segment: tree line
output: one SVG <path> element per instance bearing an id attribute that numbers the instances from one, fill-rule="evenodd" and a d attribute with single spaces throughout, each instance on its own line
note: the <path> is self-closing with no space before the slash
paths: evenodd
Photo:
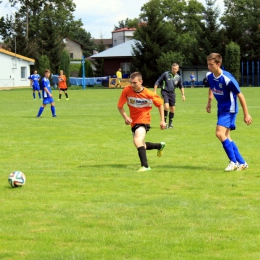
<path id="1" fill-rule="evenodd" d="M 222 15 L 216 4 L 216 0 L 206 0 L 204 5 L 196 0 L 151 0 L 142 6 L 139 17 L 132 20 L 128 18 L 124 21 L 119 21 L 115 29 L 126 27 L 130 28 L 135 27 L 134 39 L 138 40 L 138 44 L 133 49 L 133 62 L 132 70 L 140 70 L 145 78 L 150 78 L 152 83 L 160 73 L 169 69 L 172 62 L 176 62 L 182 65 L 205 65 L 207 56 L 212 52 L 218 52 L 222 54 L 226 67 L 232 67 L 233 73 L 239 73 L 239 60 L 255 60 L 260 58 L 260 24 L 259 20 L 260 14 L 260 0 L 224 0 L 224 11 Z M 82 44 L 84 56 L 91 56 L 95 48 L 99 51 L 104 50 L 104 45 L 95 46 L 90 33 L 84 30 L 81 19 L 76 20 L 73 14 L 77 5 L 72 0 L 9 0 L 11 6 L 20 6 L 14 16 L 0 17 L 0 34 L 7 49 L 35 59 L 37 68 L 42 57 L 49 58 L 51 71 L 58 71 L 61 62 L 62 52 L 65 46 L 63 40 L 67 37 Z M 98 70 L 96 73 L 102 76 L 102 60 L 97 65 Z"/>

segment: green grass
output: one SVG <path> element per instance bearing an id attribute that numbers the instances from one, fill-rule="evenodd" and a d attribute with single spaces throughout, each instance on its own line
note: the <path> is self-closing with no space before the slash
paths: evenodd
<path id="1" fill-rule="evenodd" d="M 157 158 L 155 150 L 147 152 L 149 164 L 153 171 L 142 173 L 135 172 L 140 167 L 137 152 L 132 142 L 130 127 L 126 126 L 116 107 L 121 90 L 88 88 L 84 90 L 72 90 L 68 92 L 70 100 L 66 101 L 63 94 L 62 100 L 56 103 L 57 118 L 52 118 L 49 106 L 44 111 L 41 119 L 35 118 L 41 104 L 39 100 L 34 101 L 30 90 L 0 91 L 0 156 L 1 160 L 0 189 L 0 259 L 38 260 L 67 259 L 127 259 L 136 260 L 140 259 L 235 260 L 260 259 L 260 233 L 259 229 L 260 209 L 260 165 L 259 146 L 260 140 L 259 127 L 259 88 L 242 88 L 254 123 L 250 127 L 243 123 L 243 114 L 241 108 L 237 120 L 237 130 L 231 133 L 250 167 L 246 171 L 225 173 L 223 169 L 227 166 L 228 161 L 220 143 L 215 136 L 216 112 L 216 101 L 213 102 L 213 110 L 211 114 L 206 114 L 207 89 L 186 89 L 186 102 L 182 102 L 178 91 L 174 129 L 162 131 L 159 128 L 159 119 L 157 107 L 152 110 L 152 127 L 147 136 L 146 141 L 157 142 L 166 141 L 166 147 L 162 158 Z M 15 170 L 23 171 L 28 180 L 23 188 L 11 189 L 7 181 L 8 174 Z M 52 91 L 57 99 L 59 91 Z"/>

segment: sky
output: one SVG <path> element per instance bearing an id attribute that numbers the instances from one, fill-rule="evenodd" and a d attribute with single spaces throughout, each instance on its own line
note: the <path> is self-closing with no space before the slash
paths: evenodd
<path id="1" fill-rule="evenodd" d="M 112 33 L 111 33 L 114 29 L 115 25 L 118 26 L 118 22 L 126 19 L 127 18 L 131 19 L 138 18 L 141 11 L 141 7 L 149 0 L 74 0 L 76 7 L 74 14 L 75 19 L 82 19 L 84 29 L 91 34 L 91 37 L 96 39 L 103 38 L 103 39 L 112 38 Z M 12 15 L 12 13 L 15 13 L 16 9 L 11 7 L 8 0 L 1 0 L 3 1 L 0 5 L 0 17 L 8 15 Z M 224 10 L 224 5 L 222 0 L 217 0 L 216 3 L 219 7 L 222 13 Z M 204 5 L 205 5 L 205 0 L 197 0 Z"/>

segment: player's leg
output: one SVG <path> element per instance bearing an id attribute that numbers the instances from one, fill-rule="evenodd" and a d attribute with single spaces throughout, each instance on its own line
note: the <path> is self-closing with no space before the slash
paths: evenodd
<path id="1" fill-rule="evenodd" d="M 33 95 L 34 101 L 36 98 L 36 96 L 34 86 L 33 88 Z"/>
<path id="2" fill-rule="evenodd" d="M 52 98 L 51 106 L 51 110 L 53 118 L 54 117 L 56 117 L 55 103 L 54 102 Z"/>
<path id="3" fill-rule="evenodd" d="M 170 111 L 169 114 L 169 124 L 168 128 L 173 128 L 173 126 L 172 122 L 174 117 L 175 109 L 175 101 L 176 103 L 175 97 L 175 93 L 171 93 L 169 100 Z"/>
<path id="4" fill-rule="evenodd" d="M 46 105 L 47 104 L 42 104 L 42 105 L 39 110 L 37 116 L 37 118 L 40 118 L 42 113 L 43 112 Z"/>
<path id="5" fill-rule="evenodd" d="M 38 91 L 38 96 L 40 100 L 41 98 L 41 94 L 39 89 Z"/>
<path id="6" fill-rule="evenodd" d="M 227 129 L 226 127 L 219 125 L 217 125 L 216 128 L 216 134 L 217 138 L 221 141 L 223 148 L 225 151 L 228 157 L 230 162 L 228 166 L 226 167 L 225 171 L 232 171 L 236 169 L 237 167 L 237 162 L 236 157 L 234 152 L 232 143 L 228 137 L 229 137 L 229 135 L 230 129 Z"/>
<path id="7" fill-rule="evenodd" d="M 146 150 L 150 150 L 157 149 L 157 156 L 160 157 L 162 156 L 165 145 L 165 142 L 157 143 L 145 142 L 145 146 Z"/>
<path id="8" fill-rule="evenodd" d="M 167 120 L 169 108 L 169 101 L 168 92 L 164 91 L 162 91 L 161 94 L 164 101 L 164 118 L 166 124 L 167 122 Z"/>
<path id="9" fill-rule="evenodd" d="M 148 165 L 148 163 L 146 153 L 145 144 L 144 140 L 146 135 L 146 131 L 145 126 L 139 126 L 133 128 L 133 140 L 134 144 L 138 151 L 139 158 L 141 163 L 141 168 L 137 171 L 143 171 L 150 170 L 150 168 Z"/>
<path id="10" fill-rule="evenodd" d="M 59 90 L 59 96 L 58 101 L 62 100 L 61 99 L 62 94 L 62 90 L 60 88 Z"/>
<path id="11" fill-rule="evenodd" d="M 69 100 L 68 93 L 67 94 L 67 89 L 65 90 L 64 91 L 66 98 L 66 100 Z"/>

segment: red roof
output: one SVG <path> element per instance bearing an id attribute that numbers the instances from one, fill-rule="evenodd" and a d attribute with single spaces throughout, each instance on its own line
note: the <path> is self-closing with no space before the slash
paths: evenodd
<path id="1" fill-rule="evenodd" d="M 126 31 L 134 31 L 137 29 L 135 28 L 122 28 L 112 31 L 112 33 Z"/>

